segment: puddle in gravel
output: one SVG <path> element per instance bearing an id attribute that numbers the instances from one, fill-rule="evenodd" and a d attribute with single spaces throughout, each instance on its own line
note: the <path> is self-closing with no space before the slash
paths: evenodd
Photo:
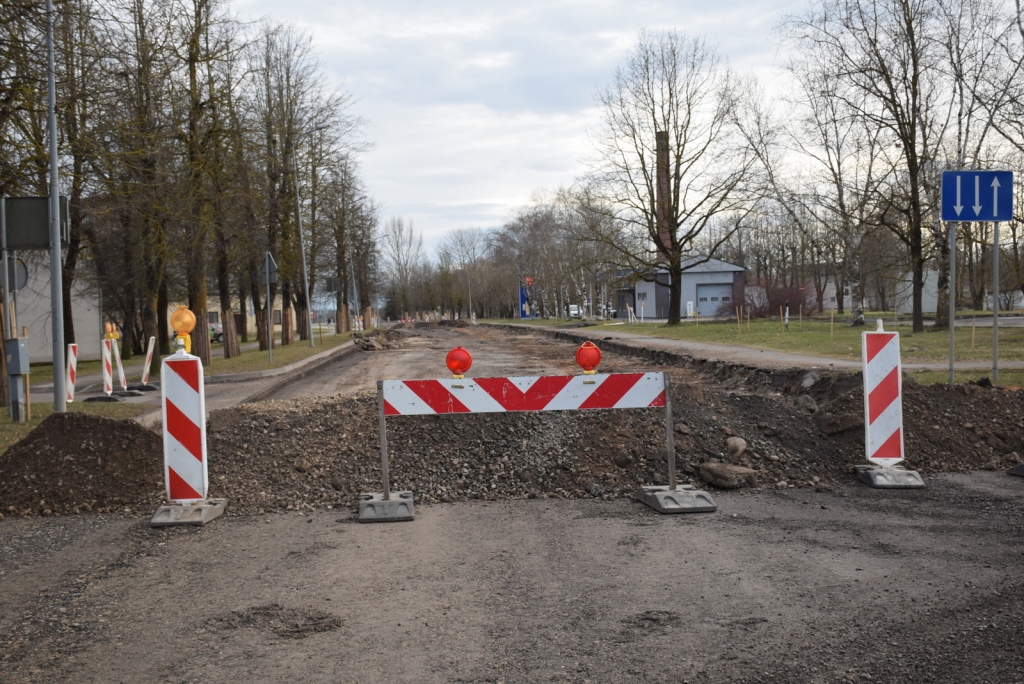
<path id="1" fill-rule="evenodd" d="M 227 615 L 210 620 L 210 626 L 217 629 L 227 630 L 247 628 L 270 632 L 284 638 L 300 639 L 312 634 L 337 630 L 344 625 L 344 621 L 336 616 L 314 609 L 300 609 L 286 608 L 278 604 L 269 604 L 251 607 L 242 611 L 233 611 Z"/>
<path id="2" fill-rule="evenodd" d="M 682 618 L 678 613 L 662 610 L 649 610 L 626 618 L 622 620 L 624 626 L 621 636 L 628 641 L 639 636 L 660 635 L 666 634 L 669 629 L 679 626 L 682 622 Z"/>

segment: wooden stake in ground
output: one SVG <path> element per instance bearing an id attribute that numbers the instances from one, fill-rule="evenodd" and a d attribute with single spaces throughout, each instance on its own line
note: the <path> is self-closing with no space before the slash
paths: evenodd
<path id="1" fill-rule="evenodd" d="M 742 335 L 742 319 L 741 310 L 738 306 L 736 309 L 738 333 Z"/>
<path id="2" fill-rule="evenodd" d="M 750 311 L 744 307 L 746 312 L 747 325 L 747 329 L 748 335 L 750 332 Z"/>
<path id="3" fill-rule="evenodd" d="M 798 307 L 798 322 L 802 324 L 802 302 Z"/>
<path id="4" fill-rule="evenodd" d="M 830 311 L 830 337 L 834 337 L 834 315 L 835 311 L 834 309 Z"/>

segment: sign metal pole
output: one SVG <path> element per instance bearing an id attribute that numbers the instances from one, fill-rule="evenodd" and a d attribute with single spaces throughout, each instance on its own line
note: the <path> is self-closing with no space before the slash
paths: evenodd
<path id="1" fill-rule="evenodd" d="M 951 385 L 954 381 L 955 318 L 956 290 L 956 223 L 952 221 L 949 225 L 950 272 L 949 279 L 949 300 L 948 304 L 949 316 L 949 336 L 948 381 Z"/>
<path id="2" fill-rule="evenodd" d="M 998 382 L 998 314 L 999 304 L 998 299 L 1000 292 L 999 265 L 999 248 L 1000 244 L 999 231 L 999 223 L 997 220 L 994 224 L 993 253 L 993 322 L 992 327 L 993 331 L 992 354 L 992 382 Z"/>

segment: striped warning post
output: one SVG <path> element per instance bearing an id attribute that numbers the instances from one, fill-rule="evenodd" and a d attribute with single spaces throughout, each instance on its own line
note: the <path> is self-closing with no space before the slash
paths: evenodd
<path id="1" fill-rule="evenodd" d="M 108 396 L 112 394 L 113 389 L 112 370 L 112 359 L 111 344 L 112 340 L 104 339 L 101 343 L 103 385 L 104 391 Z"/>
<path id="2" fill-rule="evenodd" d="M 573 376 L 545 376 L 384 381 L 382 385 L 385 416 L 568 410 L 665 407 L 665 385 L 663 372 L 647 373 L 620 373 Z"/>
<path id="3" fill-rule="evenodd" d="M 116 339 L 111 340 L 113 355 L 116 361 L 119 381 L 122 387 L 122 391 L 127 391 L 127 383 L 118 346 Z"/>
<path id="4" fill-rule="evenodd" d="M 145 385 L 149 383 L 150 369 L 155 346 L 155 336 L 151 336 L 148 342 L 146 358 L 141 380 L 141 384 Z"/>
<path id="5" fill-rule="evenodd" d="M 862 346 L 865 406 L 865 440 L 867 460 L 876 464 L 892 466 L 904 459 L 902 420 L 902 389 L 899 334 L 894 332 L 865 332 L 862 336 Z"/>
<path id="6" fill-rule="evenodd" d="M 178 503 L 191 503 L 205 499 L 208 487 L 204 379 L 202 366 L 199 358 L 180 351 L 161 362 L 161 385 L 163 412 L 163 433 L 165 468 L 165 478 L 168 500 Z"/>
<path id="7" fill-rule="evenodd" d="M 74 401 L 75 385 L 77 374 L 78 344 L 68 344 L 67 357 L 67 363 L 65 383 L 66 387 L 66 402 L 70 403 Z"/>

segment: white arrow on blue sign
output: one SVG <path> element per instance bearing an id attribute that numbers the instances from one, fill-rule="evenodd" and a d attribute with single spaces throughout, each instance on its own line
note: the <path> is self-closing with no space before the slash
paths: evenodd
<path id="1" fill-rule="evenodd" d="M 983 222 L 1003 222 L 1013 220 L 1013 171 L 983 171 L 965 170 L 963 171 L 944 171 L 942 175 L 941 204 L 942 221 Z"/>

